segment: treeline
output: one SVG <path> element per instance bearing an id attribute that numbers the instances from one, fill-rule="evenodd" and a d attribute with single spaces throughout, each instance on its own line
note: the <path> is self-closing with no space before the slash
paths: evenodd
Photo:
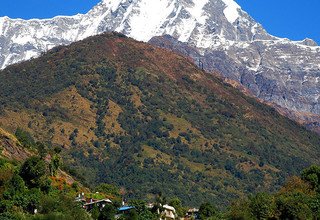
<path id="1" fill-rule="evenodd" d="M 303 170 L 300 176 L 294 176 L 289 178 L 286 182 L 277 192 L 273 193 L 262 192 L 244 197 L 234 201 L 224 210 L 220 210 L 216 207 L 219 205 L 208 202 L 204 202 L 200 206 L 198 218 L 202 220 L 313 220 L 320 219 L 320 167 L 314 165 Z M 178 217 L 184 218 L 187 208 L 182 206 L 182 202 L 177 198 L 168 203 L 177 209 L 177 213 Z M 139 220 L 144 218 L 135 218 Z"/>
<path id="2" fill-rule="evenodd" d="M 247 196 L 243 198 L 234 201 L 222 211 L 217 208 L 218 204 L 214 204 L 209 202 L 205 202 L 200 205 L 197 219 L 206 220 L 315 220 L 320 218 L 320 167 L 314 165 L 302 171 L 300 178 L 297 176 L 290 177 L 284 185 L 276 192 L 271 194 L 272 193 L 263 192 Z M 129 213 L 124 219 L 136 220 L 159 219 L 160 216 L 155 214 L 155 211 L 153 216 L 145 214 L 149 212 L 146 206 L 146 202 L 139 200 L 132 200 L 129 204 L 138 208 Z M 168 200 L 160 194 L 156 199 L 155 207 L 158 209 L 160 204 L 168 204 L 172 206 L 176 209 L 177 219 L 184 218 L 188 208 L 183 206 L 183 201 L 177 198 Z M 114 219 L 111 216 L 109 219 Z"/>
<path id="3" fill-rule="evenodd" d="M 97 190 L 100 194 L 87 192 L 90 197 L 100 199 L 106 197 L 112 198 L 113 203 L 105 206 L 102 210 L 97 207 L 87 212 L 82 208 L 80 203 L 75 202 L 76 195 L 86 189 L 79 187 L 79 183 L 68 184 L 63 180 L 60 184 L 54 176 L 57 173 L 52 171 L 52 159 L 48 161 L 48 155 L 45 157 L 35 156 L 31 157 L 21 164 L 3 159 L 0 159 L 0 219 L 72 219 L 86 219 L 113 220 L 118 213 L 118 209 L 121 205 L 121 200 L 124 190 L 109 184 L 101 184 L 93 189 L 95 193 Z M 205 220 L 216 220 L 220 219 L 231 220 L 256 220 L 267 219 L 271 220 L 292 219 L 311 220 L 320 218 L 320 166 L 312 166 L 303 170 L 300 177 L 296 176 L 289 178 L 282 188 L 275 193 L 269 193 L 263 192 L 248 196 L 234 201 L 227 207 L 223 210 L 218 210 L 219 205 L 204 201 L 199 207 L 198 219 Z M 176 211 L 177 219 L 184 218 L 189 207 L 184 206 L 184 202 L 177 197 L 169 199 L 160 193 L 151 201 L 147 201 L 153 203 L 153 208 L 148 207 L 146 200 L 130 199 L 126 205 L 135 207 L 135 208 L 117 218 L 123 220 L 155 220 L 161 218 L 162 204 L 168 204 L 174 207 Z M 58 157 L 59 152 L 57 149 L 51 153 L 51 158 Z"/>
<path id="4" fill-rule="evenodd" d="M 39 220 L 46 219 L 91 219 L 90 215 L 78 205 L 74 201 L 75 196 L 80 189 L 79 183 L 75 182 L 68 184 L 64 178 L 59 177 L 59 173 L 61 173 L 62 159 L 60 155 L 61 151 L 60 147 L 49 148 L 43 143 L 35 141 L 33 137 L 27 132 L 22 129 L 18 128 L 14 134 L 22 147 L 28 149 L 33 155 L 21 163 L 20 161 L 11 161 L 0 157 L 0 220 L 18 219 L 16 220 L 31 219 Z"/>
<path id="5" fill-rule="evenodd" d="M 53 166 L 57 165 L 57 161 L 52 158 L 50 163 L 43 158 L 37 156 L 33 156 L 20 165 L 18 162 L 11 162 L 4 159 L 0 159 L 0 220 L 23 219 L 86 219 L 91 219 L 88 213 L 85 212 L 78 204 L 74 203 L 74 196 L 79 189 L 77 183 L 70 185 L 63 181 L 59 185 L 54 175 L 56 171 Z M 53 157 L 57 157 L 57 155 L 53 155 Z"/>
<path id="6" fill-rule="evenodd" d="M 311 166 L 303 171 L 300 177 L 291 177 L 281 189 L 276 193 L 272 194 L 264 193 L 260 193 L 250 196 L 247 199 L 235 201 L 230 207 L 227 214 L 227 219 L 270 219 L 299 219 L 303 220 L 308 219 L 320 219 L 320 166 Z"/>

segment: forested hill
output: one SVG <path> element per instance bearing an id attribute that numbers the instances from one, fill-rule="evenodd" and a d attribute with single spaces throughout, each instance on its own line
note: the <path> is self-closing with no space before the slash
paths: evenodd
<path id="1" fill-rule="evenodd" d="M 199 69 L 188 59 L 167 50 L 158 48 L 126 37 L 117 33 L 110 33 L 88 38 L 66 47 L 56 47 L 39 58 L 11 66 L 0 72 L 0 126 L 13 133 L 18 128 L 29 133 L 39 141 L 45 142 L 49 147 L 62 146 L 65 165 L 73 175 L 90 185 L 94 185 L 103 182 L 115 184 L 126 189 L 126 197 L 143 198 L 150 198 L 161 191 L 168 196 L 177 195 L 188 204 L 197 204 L 207 200 L 222 205 L 245 193 L 263 190 L 275 190 L 283 181 L 286 176 L 294 174 L 313 163 L 317 163 L 320 155 L 320 138 L 292 121 L 280 115 L 273 109 L 247 96 L 210 74 Z"/>

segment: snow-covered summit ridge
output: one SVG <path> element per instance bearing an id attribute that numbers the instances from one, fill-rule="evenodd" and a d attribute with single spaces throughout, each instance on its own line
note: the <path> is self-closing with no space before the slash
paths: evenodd
<path id="1" fill-rule="evenodd" d="M 232 23 L 236 21 L 240 15 L 238 11 L 238 10 L 242 8 L 234 1 L 232 0 L 223 0 L 224 4 L 225 2 L 226 7 L 223 12 L 224 12 L 224 14 L 230 23 Z"/>
<path id="2" fill-rule="evenodd" d="M 275 43 L 284 42 L 284 40 L 270 35 L 265 31 L 261 25 L 256 22 L 233 0 L 114 0 L 103 0 L 86 14 L 79 14 L 72 16 L 58 16 L 51 19 L 32 19 L 28 20 L 18 19 L 12 19 L 5 17 L 0 18 L 0 68 L 2 69 L 11 64 L 37 56 L 43 52 L 55 46 L 68 44 L 106 31 L 117 31 L 141 41 L 148 41 L 153 37 L 167 34 L 176 38 L 181 41 L 205 50 L 210 49 L 222 49 L 227 50 L 231 46 L 236 45 L 244 47 L 248 44 L 257 41 L 264 41 L 269 43 Z M 309 47 L 315 46 L 310 40 L 298 42 L 289 42 Z"/>
<path id="3" fill-rule="evenodd" d="M 227 77 L 239 81 L 258 97 L 267 101 L 274 102 L 283 107 L 293 110 L 320 114 L 320 48 L 313 40 L 291 41 L 285 38 L 278 38 L 267 33 L 262 26 L 253 19 L 233 0 L 103 0 L 87 13 L 73 16 L 58 16 L 51 19 L 35 19 L 27 20 L 4 17 L 0 18 L 0 70 L 11 64 L 39 56 L 43 52 L 55 46 L 69 44 L 87 37 L 108 31 L 117 31 L 137 40 L 148 41 L 155 36 L 169 35 L 199 52 L 193 59 L 197 60 L 201 57 L 206 65 L 207 70 L 217 70 Z"/>

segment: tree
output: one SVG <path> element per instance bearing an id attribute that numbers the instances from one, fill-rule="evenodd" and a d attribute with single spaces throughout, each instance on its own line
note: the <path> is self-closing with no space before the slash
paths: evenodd
<path id="1" fill-rule="evenodd" d="M 12 169 L 5 167 L 4 165 L 2 168 L 0 164 L 0 188 L 4 186 L 5 186 L 6 183 L 13 177 L 14 173 Z"/>
<path id="2" fill-rule="evenodd" d="M 90 211 L 91 217 L 95 220 L 99 218 L 100 212 L 100 211 L 98 206 L 94 206 L 92 210 Z"/>
<path id="3" fill-rule="evenodd" d="M 185 211 L 182 205 L 182 203 L 180 199 L 176 197 L 172 199 L 171 199 L 169 203 L 169 205 L 174 207 L 178 216 L 180 217 L 184 217 L 185 213 Z"/>
<path id="4" fill-rule="evenodd" d="M 59 155 L 56 154 L 52 157 L 51 162 L 49 166 L 51 176 L 55 176 L 57 172 L 57 171 L 61 165 L 61 159 Z"/>
<path id="5" fill-rule="evenodd" d="M 320 219 L 320 195 L 318 194 L 317 196 L 313 197 L 310 201 L 310 202 L 309 206 L 312 211 L 314 218 L 315 219 Z"/>
<path id="6" fill-rule="evenodd" d="M 31 157 L 25 161 L 20 170 L 20 175 L 28 186 L 31 187 L 39 187 L 41 184 L 41 182 L 45 176 L 47 171 L 46 165 L 44 160 L 43 160 L 39 157 L 34 156 L 32 157 Z"/>
<path id="7" fill-rule="evenodd" d="M 256 219 L 261 220 L 270 218 L 274 217 L 275 213 L 275 205 L 274 198 L 270 195 L 266 193 L 259 193 L 249 198 L 250 202 L 249 204 L 250 210 L 252 214 Z"/>
<path id="8" fill-rule="evenodd" d="M 38 152 L 38 153 L 41 158 L 45 158 L 45 157 L 47 154 L 47 150 L 46 146 L 42 143 L 41 142 L 37 142 L 36 145 Z"/>
<path id="9" fill-rule="evenodd" d="M 139 217 L 136 210 L 134 209 L 130 209 L 128 213 L 124 215 L 124 219 L 127 220 L 138 220 L 139 218 Z"/>
<path id="10" fill-rule="evenodd" d="M 120 190 L 119 188 L 115 186 L 110 184 L 103 183 L 99 185 L 95 188 L 96 193 L 97 192 L 100 192 L 110 195 L 118 197 L 120 196 Z"/>
<path id="11" fill-rule="evenodd" d="M 159 219 L 157 214 L 156 213 L 152 213 L 148 208 L 147 209 L 146 202 L 142 200 L 131 200 L 129 203 L 129 205 L 135 207 L 135 209 L 138 215 L 138 219 L 141 220 L 152 220 Z"/>
<path id="12" fill-rule="evenodd" d="M 279 219 L 312 219 L 312 211 L 309 206 L 310 200 L 310 198 L 306 195 L 302 193 L 293 193 L 289 194 L 284 194 L 277 197 L 276 200 L 277 209 L 279 213 Z"/>
<path id="13" fill-rule="evenodd" d="M 199 213 L 200 219 L 204 220 L 210 217 L 212 217 L 217 214 L 217 210 L 215 206 L 210 203 L 206 202 L 208 203 L 205 203 L 201 204 L 200 208 L 199 209 Z"/>
<path id="14" fill-rule="evenodd" d="M 23 203 L 21 204 L 24 209 L 30 213 L 34 213 L 34 210 L 39 207 L 40 199 L 42 194 L 40 190 L 41 189 L 36 188 L 32 188 L 34 189 L 29 190 L 25 193 L 24 193 L 22 197 L 23 197 Z"/>
<path id="15" fill-rule="evenodd" d="M 159 219 L 159 215 L 157 213 L 153 213 L 149 210 L 147 210 L 143 212 L 138 214 L 138 219 L 141 220 L 157 220 Z"/>
<path id="16" fill-rule="evenodd" d="M 25 183 L 21 177 L 17 174 L 14 174 L 14 175 L 10 181 L 9 188 L 12 192 L 14 194 L 22 193 L 24 192 L 26 188 Z"/>
<path id="17" fill-rule="evenodd" d="M 279 191 L 280 194 L 291 193 L 296 192 L 300 192 L 308 195 L 312 195 L 315 193 L 310 183 L 306 181 L 301 179 L 300 177 L 294 176 L 288 179 L 284 185 Z"/>
<path id="18" fill-rule="evenodd" d="M 55 147 L 54 150 L 55 154 L 60 154 L 62 150 L 60 147 Z"/>
<path id="19" fill-rule="evenodd" d="M 227 219 L 234 220 L 254 220 L 254 217 L 253 217 L 249 207 L 249 201 L 246 199 L 240 199 L 242 200 L 235 201 L 232 203 L 227 214 Z"/>
<path id="20" fill-rule="evenodd" d="M 81 207 L 78 203 L 74 202 L 74 198 L 69 196 L 62 192 L 61 193 L 57 193 L 45 195 L 41 197 L 40 201 L 40 205 L 38 208 L 38 212 L 44 215 L 42 219 L 67 219 L 88 220 L 92 220 L 91 216 Z"/>
<path id="21" fill-rule="evenodd" d="M 141 213 L 145 211 L 146 209 L 147 211 L 146 202 L 143 200 L 130 200 L 129 203 L 129 205 L 135 207 L 136 211 L 139 213 Z"/>
<path id="22" fill-rule="evenodd" d="M 309 182 L 314 190 L 320 191 L 320 166 L 314 165 L 313 165 L 308 168 L 303 170 L 301 176 L 301 178 L 305 181 Z"/>
<path id="23" fill-rule="evenodd" d="M 114 206 L 109 204 L 105 204 L 107 205 L 102 209 L 98 218 L 98 220 L 114 220 L 115 218 L 116 210 Z"/>
<path id="24" fill-rule="evenodd" d="M 163 206 L 164 205 L 168 202 L 167 201 L 166 196 L 165 198 L 162 194 L 162 192 L 159 192 L 156 198 L 156 202 L 154 206 L 152 211 L 155 213 L 159 211 L 161 214 L 164 211 Z"/>
<path id="25" fill-rule="evenodd" d="M 35 142 L 31 135 L 27 132 L 20 128 L 17 128 L 16 133 L 15 131 L 15 135 L 17 138 L 21 143 L 24 147 L 29 148 L 35 147 Z"/>

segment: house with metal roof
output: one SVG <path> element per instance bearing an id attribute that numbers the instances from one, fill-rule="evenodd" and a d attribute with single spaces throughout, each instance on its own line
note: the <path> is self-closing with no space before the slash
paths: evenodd
<path id="1" fill-rule="evenodd" d="M 112 201 L 109 199 L 103 199 L 99 200 L 91 199 L 88 201 L 84 204 L 83 203 L 83 208 L 87 210 L 88 211 L 92 210 L 96 205 L 101 211 L 105 206 L 107 204 L 112 204 Z"/>

